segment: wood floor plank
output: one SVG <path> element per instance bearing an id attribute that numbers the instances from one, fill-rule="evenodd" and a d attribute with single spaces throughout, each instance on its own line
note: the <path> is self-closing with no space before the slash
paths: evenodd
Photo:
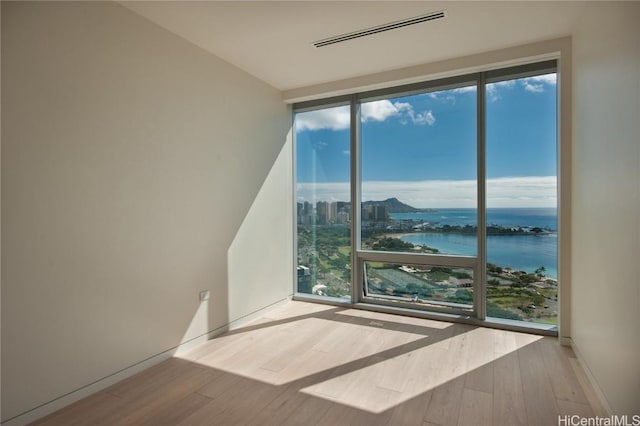
<path id="1" fill-rule="evenodd" d="M 196 411 L 203 407 L 211 401 L 211 399 L 196 393 L 190 393 L 184 398 L 162 407 L 144 420 L 139 426 L 173 426 L 181 423 L 186 418 Z"/>
<path id="2" fill-rule="evenodd" d="M 280 342 L 268 352 L 262 355 L 263 361 L 260 365 L 260 369 L 264 369 L 276 372 L 280 372 L 294 360 L 304 355 L 307 350 L 309 350 L 317 335 L 321 334 L 327 325 L 324 321 L 309 319 L 300 324 L 300 326 L 290 330 L 283 330 L 285 337 L 284 341 Z"/>
<path id="3" fill-rule="evenodd" d="M 571 416 L 576 415 L 585 418 L 592 418 L 595 416 L 593 411 L 588 404 L 584 404 L 563 400 L 558 399 L 557 401 L 559 410 L 559 416 Z"/>
<path id="4" fill-rule="evenodd" d="M 424 365 L 420 366 L 416 365 L 420 362 L 419 357 L 415 350 L 407 353 L 388 359 L 383 363 L 379 378 L 378 385 L 387 389 L 401 393 L 405 392 L 414 374 L 419 368 L 428 369 L 429 365 Z"/>
<path id="5" fill-rule="evenodd" d="M 349 323 L 341 322 L 337 322 L 330 327 L 324 335 L 325 338 L 319 338 L 312 348 L 317 351 L 328 353 L 332 352 L 341 351 L 346 347 L 345 342 L 354 341 L 359 334 L 363 332 L 362 327 Z M 351 318 L 352 321 L 355 321 L 355 318 Z"/>
<path id="6" fill-rule="evenodd" d="M 557 424 L 558 414 L 559 412 L 549 377 L 546 371 L 541 349 L 538 341 L 523 346 L 517 351 L 525 401 L 525 406 L 528 424 L 533 425 L 546 425 Z"/>
<path id="7" fill-rule="evenodd" d="M 445 379 L 439 372 L 449 357 L 447 350 L 436 344 L 429 344 L 408 354 L 408 360 L 404 365 L 406 372 L 401 383 L 396 389 L 403 392 L 404 401 L 393 408 L 389 425 L 420 425 L 426 416 L 435 389 L 442 384 Z M 398 372 L 389 369 L 386 375 L 391 375 Z"/>
<path id="8" fill-rule="evenodd" d="M 494 369 L 493 360 L 495 359 L 494 344 L 495 338 L 493 329 L 477 328 L 470 335 L 470 348 L 468 364 L 469 371 L 466 375 L 465 384 L 465 388 L 471 389 L 492 394 L 494 385 L 493 381 L 494 375 Z"/>
<path id="9" fill-rule="evenodd" d="M 587 399 L 582 389 L 569 360 L 566 353 L 555 338 L 548 338 L 539 340 L 546 370 L 547 370 L 556 399 L 569 401 L 581 404 L 588 404 Z"/>
<path id="10" fill-rule="evenodd" d="M 497 426 L 527 426 L 525 403 L 523 392 L 523 386 L 520 372 L 519 361 L 517 353 L 511 352 L 500 357 L 494 363 L 493 420 L 493 424 Z"/>
<path id="11" fill-rule="evenodd" d="M 514 352 L 517 348 L 516 341 L 514 333 L 506 330 L 500 330 L 496 329 L 494 332 L 494 352 L 498 354 L 506 354 Z"/>
<path id="12" fill-rule="evenodd" d="M 157 387 L 159 383 L 174 379 L 198 366 L 188 361 L 175 358 L 171 358 L 109 387 L 105 391 L 113 395 L 123 398 L 133 398 L 147 393 Z"/>
<path id="13" fill-rule="evenodd" d="M 342 425 L 365 426 L 384 426 L 388 424 L 390 413 L 386 412 L 376 413 L 363 410 L 342 404 L 333 404 L 324 414 L 316 424 L 318 426 L 331 426 Z"/>
<path id="14" fill-rule="evenodd" d="M 223 417 L 233 416 L 229 412 L 235 412 L 238 406 L 242 404 L 249 399 L 253 400 L 258 399 L 264 394 L 266 385 L 262 385 L 250 379 L 228 373 L 202 387 L 198 390 L 198 394 L 210 398 L 210 402 L 201 407 L 190 416 L 186 417 L 182 422 L 186 424 L 203 425 L 211 422 L 215 418 L 216 422 Z M 251 388 L 257 389 L 254 393 Z"/>
<path id="15" fill-rule="evenodd" d="M 301 404 L 297 405 L 286 418 L 282 421 L 282 425 L 300 426 L 307 425 L 315 425 L 330 408 L 340 402 L 336 401 L 331 401 L 325 398 L 309 395 L 308 394 Z"/>
<path id="16" fill-rule="evenodd" d="M 386 425 L 393 426 L 506 425 L 513 426 L 557 424 L 558 415 L 605 416 L 595 393 L 572 351 L 557 345 L 556 340 L 528 334 L 478 328 L 472 326 L 291 301 L 247 324 L 67 407 L 35 423 L 40 426 L 209 425 Z"/>
<path id="17" fill-rule="evenodd" d="M 198 426 L 211 425 L 215 424 L 215 420 L 223 408 L 219 402 L 212 399 L 210 402 L 199 408 L 195 410 L 188 416 L 181 421 L 178 425 L 191 426 Z"/>
<path id="18" fill-rule="evenodd" d="M 199 362 L 205 365 L 239 374 L 248 374 L 252 371 L 259 368 L 264 362 L 264 355 L 270 353 L 291 340 L 291 333 L 278 326 L 270 328 L 255 330 L 249 334 L 249 344 L 244 341 L 237 345 L 229 346 L 227 351 L 221 350 L 210 356 L 203 357 Z"/>
<path id="19" fill-rule="evenodd" d="M 218 398 L 218 397 L 226 392 L 230 389 L 233 389 L 242 378 L 241 376 L 236 375 L 224 372 L 223 372 L 215 377 L 206 384 L 198 389 L 197 393 L 212 399 Z"/>
<path id="20" fill-rule="evenodd" d="M 489 425 L 493 424 L 492 416 L 493 404 L 493 395 L 488 393 L 466 388 L 463 391 L 462 398 L 460 402 L 460 412 L 458 420 L 458 426 L 468 426 Z"/>
<path id="21" fill-rule="evenodd" d="M 321 397 L 326 397 L 338 401 L 347 397 L 352 396 L 352 392 L 356 391 L 365 385 L 356 381 L 364 376 L 360 373 L 373 362 L 365 358 L 361 359 L 339 366 L 333 370 L 329 379 L 304 389 L 307 393 Z M 379 358 L 374 361 L 383 361 L 383 358 Z M 348 391 L 351 387 L 352 391 Z"/>
<path id="22" fill-rule="evenodd" d="M 301 391 L 303 389 L 314 384 L 327 380 L 332 374 L 331 370 L 324 370 L 318 373 L 314 371 L 314 374 L 308 375 L 299 380 L 294 381 L 282 386 L 283 391 L 252 418 L 247 418 L 249 424 L 262 425 L 277 425 L 284 424 L 286 419 L 292 417 L 294 412 L 296 412 L 300 406 L 308 402 L 313 397 Z"/>
<path id="23" fill-rule="evenodd" d="M 214 347 L 214 350 L 208 353 L 201 354 L 196 360 L 199 364 L 213 368 L 219 368 L 224 365 L 227 360 L 233 359 L 238 354 L 251 349 L 257 339 L 263 338 L 258 331 L 251 333 L 245 333 L 229 336 L 234 338 L 227 340 L 225 335 L 213 340 L 220 341 L 219 345 Z M 186 358 L 186 354 L 181 357 Z"/>
<path id="24" fill-rule="evenodd" d="M 246 424 L 248 419 L 252 419 L 274 400 L 278 395 L 284 391 L 284 388 L 258 382 L 248 379 L 242 379 L 236 386 L 236 391 L 232 393 L 225 393 L 222 398 L 217 398 L 223 408 L 216 416 L 216 423 L 223 425 L 237 425 Z"/>
<path id="25" fill-rule="evenodd" d="M 444 355 L 444 359 L 439 359 L 436 373 L 438 386 L 434 389 L 425 418 L 426 421 L 446 426 L 457 425 L 460 411 L 460 402 L 464 387 L 469 359 L 471 332 L 473 327 L 457 324 L 450 339 L 449 348 Z"/>
<path id="26" fill-rule="evenodd" d="M 429 402 L 429 406 L 425 417 L 425 421 L 444 426 L 457 425 L 460 412 L 460 402 L 463 393 L 465 377 L 461 376 L 441 385 L 435 389 Z"/>
<path id="27" fill-rule="evenodd" d="M 394 407 L 391 411 L 388 423 L 388 425 L 399 426 L 412 426 L 422 424 L 427 412 L 434 391 L 429 390 L 418 395 Z"/>
<path id="28" fill-rule="evenodd" d="M 588 402 L 590 407 L 595 415 L 601 417 L 607 417 L 608 414 L 597 395 L 580 363 L 577 358 L 569 358 L 569 361 Z"/>
<path id="29" fill-rule="evenodd" d="M 118 412 L 109 413 L 105 418 L 107 424 L 117 425 L 124 424 L 140 424 L 166 406 L 176 403 L 208 383 L 220 373 L 212 370 L 192 367 L 191 369 L 177 377 L 162 383 L 158 383 L 157 387 L 142 395 L 124 398 L 126 402 Z"/>
<path id="30" fill-rule="evenodd" d="M 345 359 L 340 354 L 332 353 L 327 353 L 310 349 L 304 352 L 304 356 L 301 356 L 295 359 L 281 371 L 277 373 L 278 383 L 283 384 L 287 384 L 296 381 L 301 381 L 310 376 L 317 375 L 326 376 L 331 373 L 331 370 L 336 368 L 343 364 Z"/>
<path id="31" fill-rule="evenodd" d="M 68 406 L 31 424 L 31 426 L 53 426 L 64 425 L 73 426 L 108 425 L 103 419 L 108 413 L 117 412 L 121 409 L 125 402 L 122 398 L 113 395 L 106 392 L 99 392 Z"/>
<path id="32" fill-rule="evenodd" d="M 209 356 L 225 347 L 246 339 L 249 339 L 249 335 L 245 333 L 241 333 L 231 334 L 225 333 L 209 340 L 188 350 L 180 351 L 176 358 L 193 362 L 197 362 L 205 356 Z"/>

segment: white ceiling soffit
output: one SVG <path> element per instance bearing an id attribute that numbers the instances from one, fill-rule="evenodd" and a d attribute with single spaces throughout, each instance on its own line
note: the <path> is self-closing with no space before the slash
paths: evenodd
<path id="1" fill-rule="evenodd" d="M 137 1 L 120 3 L 126 7 L 217 56 L 229 62 L 282 91 L 371 74 L 569 35 L 575 22 L 589 2 L 554 2 L 500 1 L 496 2 L 364 1 L 342 2 L 310 1 L 262 1 L 254 2 L 236 1 Z M 347 41 L 316 49 L 312 42 L 344 34 L 446 9 L 446 19 L 438 19 L 422 25 L 412 25 Z"/>

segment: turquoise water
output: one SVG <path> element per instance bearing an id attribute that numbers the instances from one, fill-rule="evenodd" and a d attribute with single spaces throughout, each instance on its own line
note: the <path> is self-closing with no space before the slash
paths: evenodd
<path id="1" fill-rule="evenodd" d="M 557 210 L 554 208 L 487 208 L 487 224 L 514 227 L 520 226 L 525 227 L 535 227 L 546 228 L 552 230 L 557 230 Z M 432 212 L 406 213 L 393 213 L 390 215 L 392 219 L 401 220 L 410 220 L 428 222 L 434 225 L 477 225 L 477 213 L 476 209 L 439 209 Z"/>
<path id="2" fill-rule="evenodd" d="M 488 262 L 505 267 L 532 272 L 541 266 L 545 267 L 547 276 L 557 278 L 557 233 L 542 235 L 493 235 L 487 237 L 487 258 Z M 556 209 L 487 209 L 487 223 L 503 226 L 539 227 L 553 230 L 557 229 Z M 437 248 L 442 254 L 477 255 L 477 240 L 475 236 L 469 235 L 434 233 L 416 233 L 403 236 L 402 240 L 416 244 Z M 392 214 L 392 219 L 406 219 L 423 220 L 432 224 L 451 225 L 476 225 L 477 217 L 474 209 L 443 209 L 435 212 Z"/>

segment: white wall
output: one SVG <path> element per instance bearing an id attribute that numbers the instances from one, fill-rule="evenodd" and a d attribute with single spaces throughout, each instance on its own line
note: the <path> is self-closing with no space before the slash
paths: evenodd
<path id="1" fill-rule="evenodd" d="M 290 111 L 276 90 L 114 3 L 82 2 L 56 3 L 2 2 L 2 374 L 2 409 L 4 421 L 264 307 L 288 296 L 292 289 L 292 247 Z M 198 291 L 211 289 L 211 299 L 207 305 L 199 303 Z"/>
<path id="2" fill-rule="evenodd" d="M 572 339 L 580 355 L 603 393 L 613 414 L 640 414 L 640 277 L 638 270 L 640 255 L 640 29 L 640 3 L 625 3 L 589 4 L 586 12 L 577 25 L 573 38 L 573 141 L 572 278 Z"/>

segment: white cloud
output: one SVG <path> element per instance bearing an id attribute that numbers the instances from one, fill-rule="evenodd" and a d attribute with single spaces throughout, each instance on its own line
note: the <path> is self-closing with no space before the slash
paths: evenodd
<path id="1" fill-rule="evenodd" d="M 421 113 L 416 112 L 411 104 L 407 102 L 397 102 L 393 103 L 388 100 L 381 100 L 379 101 L 374 101 L 362 104 L 362 118 L 363 122 L 374 121 L 384 121 L 390 117 L 399 117 L 402 124 L 407 124 L 410 120 L 413 124 L 422 125 L 433 125 L 436 120 L 431 110 L 425 111 Z"/>
<path id="2" fill-rule="evenodd" d="M 385 121 L 388 117 L 399 116 L 404 104 L 397 103 L 393 104 L 388 100 L 380 100 L 364 103 L 362 104 L 361 111 L 362 119 L 364 122 L 371 121 Z"/>
<path id="3" fill-rule="evenodd" d="M 416 113 L 411 105 L 407 103 L 395 103 L 398 107 L 399 111 L 403 113 L 400 120 L 403 125 L 407 124 L 410 120 L 413 124 L 422 125 L 427 125 L 431 126 L 435 124 L 436 119 L 431 110 L 427 110 L 422 113 Z"/>
<path id="4" fill-rule="evenodd" d="M 508 80 L 487 84 L 486 91 L 488 100 L 494 102 L 501 98 L 500 97 L 499 89 L 505 88 L 509 89 L 515 87 L 517 81 L 526 90 L 533 93 L 543 93 L 547 85 L 556 85 L 557 75 L 554 73 L 551 74 L 541 75 L 514 80 Z"/>
<path id="5" fill-rule="evenodd" d="M 325 148 L 328 144 L 326 142 L 322 141 L 313 141 L 312 144 L 313 149 L 317 150 L 321 150 Z"/>
<path id="6" fill-rule="evenodd" d="M 496 87 L 513 88 L 515 85 L 515 80 L 503 80 L 505 81 L 500 81 L 493 83 L 488 84 L 488 86 Z"/>
<path id="7" fill-rule="evenodd" d="M 415 207 L 426 208 L 472 208 L 476 206 L 476 180 L 427 180 L 402 182 L 396 181 L 371 181 L 362 183 L 363 200 L 380 200 L 395 197 L 403 202 Z M 487 207 L 556 207 L 556 176 L 546 176 L 544 177 L 511 177 L 488 179 L 487 184 Z M 314 202 L 323 200 L 332 201 L 347 201 L 349 197 L 349 183 L 341 182 L 339 183 L 298 183 L 297 188 L 298 201 L 307 201 Z"/>
<path id="8" fill-rule="evenodd" d="M 534 93 L 540 93 L 544 91 L 546 85 L 556 85 L 557 81 L 557 76 L 554 72 L 553 74 L 548 74 L 525 78 L 520 80 L 525 90 Z"/>
<path id="9" fill-rule="evenodd" d="M 535 82 L 540 82 L 551 85 L 555 85 L 557 82 L 557 75 L 556 73 L 552 73 L 550 74 L 540 75 L 527 78 L 526 80 L 532 81 Z"/>
<path id="10" fill-rule="evenodd" d="M 381 122 L 393 117 L 400 119 L 402 124 L 407 124 L 410 120 L 413 124 L 422 125 L 433 125 L 436 120 L 432 111 L 428 110 L 421 113 L 416 112 L 411 104 L 406 102 L 397 102 L 393 103 L 388 100 L 381 100 L 364 103 L 362 105 L 361 114 L 363 123 L 372 121 Z M 306 112 L 297 114 L 295 120 L 295 126 L 297 131 L 311 130 L 311 131 L 324 129 L 337 130 L 341 130 L 348 129 L 350 124 L 350 117 L 349 106 L 338 107 Z"/>
<path id="11" fill-rule="evenodd" d="M 296 114 L 295 119 L 295 126 L 297 131 L 310 130 L 312 131 L 324 129 L 337 130 L 341 130 L 348 129 L 350 124 L 350 114 L 349 105 L 339 107 L 317 110 Z"/>
<path id="12" fill-rule="evenodd" d="M 392 102 L 387 99 L 363 103 L 361 112 L 363 122 L 381 122 L 391 118 L 399 118 L 402 124 L 412 123 L 418 125 L 427 125 L 431 126 L 435 124 L 436 118 L 431 110 L 416 112 L 411 104 L 406 102 Z M 335 130 L 341 130 L 348 129 L 350 124 L 350 116 L 349 105 L 300 113 L 296 115 L 295 124 L 297 131 L 326 129 Z M 486 96 L 491 103 L 500 99 L 500 89 L 510 89 L 515 87 L 517 80 L 524 89 L 533 93 L 539 93 L 544 92 L 545 88 L 557 84 L 557 74 L 553 73 L 514 80 L 508 80 L 487 84 L 486 89 Z M 458 88 L 442 91 L 433 92 L 425 94 L 433 99 L 455 103 L 455 97 L 451 94 L 463 94 L 477 91 L 475 86 L 465 86 Z"/>
<path id="13" fill-rule="evenodd" d="M 472 180 L 453 180 L 449 181 L 437 180 L 430 180 L 426 181 L 402 182 L 393 182 L 371 181 L 362 183 L 362 192 L 364 200 L 381 200 L 394 197 L 410 205 L 417 207 L 473 207 L 476 203 L 476 183 Z"/>
<path id="14" fill-rule="evenodd" d="M 544 85 L 542 84 L 537 84 L 531 83 L 527 81 L 523 81 L 522 83 L 525 90 L 534 93 L 539 93 L 544 91 Z"/>
<path id="15" fill-rule="evenodd" d="M 458 88 L 438 91 L 426 93 L 425 95 L 434 100 L 435 100 L 452 104 L 452 105 L 456 103 L 456 95 L 461 94 L 472 93 L 476 93 L 476 86 L 466 86 Z"/>
<path id="16" fill-rule="evenodd" d="M 297 183 L 296 187 L 297 193 L 297 201 L 302 202 L 306 201 L 314 203 L 318 201 L 348 201 L 350 196 L 350 188 L 348 182 L 326 182 L 324 183 Z"/>
<path id="17" fill-rule="evenodd" d="M 507 80 L 503 81 L 499 81 L 494 83 L 490 83 L 486 85 L 486 97 L 490 102 L 494 102 L 500 99 L 499 89 L 503 88 L 512 89 L 515 85 L 515 80 Z"/>
<path id="18" fill-rule="evenodd" d="M 416 120 L 420 122 L 424 122 L 429 125 L 433 125 L 435 123 L 436 119 L 431 110 L 427 111 L 426 111 L 422 114 L 417 114 L 416 116 Z"/>
<path id="19" fill-rule="evenodd" d="M 477 89 L 475 85 L 471 86 L 466 86 L 450 90 L 450 92 L 455 93 L 463 93 L 476 92 Z"/>

